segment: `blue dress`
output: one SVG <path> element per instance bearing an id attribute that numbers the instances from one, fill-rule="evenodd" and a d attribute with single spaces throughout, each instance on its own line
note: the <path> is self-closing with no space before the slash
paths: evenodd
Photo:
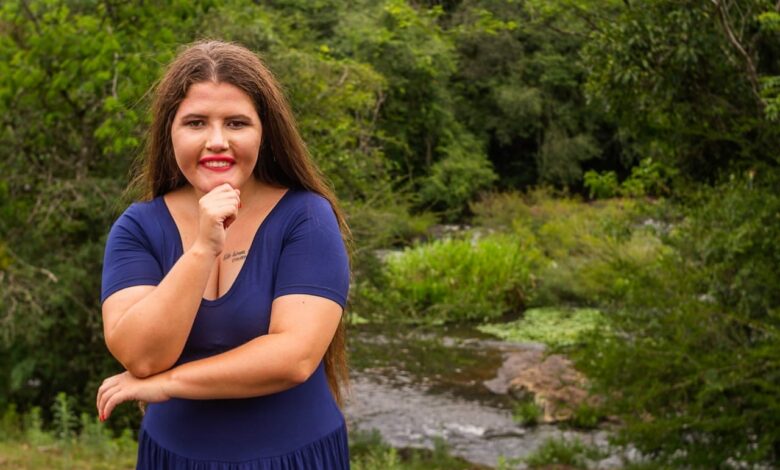
<path id="1" fill-rule="evenodd" d="M 139 434 L 138 469 L 278 470 L 285 469 L 349 469 L 349 456 L 344 418 L 328 387 L 323 364 L 319 364 L 314 374 L 304 383 L 282 392 L 256 398 L 201 400 L 173 399 L 166 402 L 148 405 Z M 178 364 L 225 352 L 268 332 L 272 300 L 288 294 L 309 294 L 329 298 L 344 307 L 349 286 L 348 260 L 335 215 L 326 199 L 313 193 L 289 189 L 257 229 L 243 266 L 233 285 L 224 295 L 214 300 L 203 299 Z M 151 201 L 132 204 L 112 226 L 107 242 L 104 260 L 101 301 L 120 289 L 138 285 L 157 285 L 183 253 L 179 232 L 162 196 Z"/>

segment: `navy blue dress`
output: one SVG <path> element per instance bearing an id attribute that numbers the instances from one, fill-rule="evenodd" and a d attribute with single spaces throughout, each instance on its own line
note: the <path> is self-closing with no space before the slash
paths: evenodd
<path id="1" fill-rule="evenodd" d="M 322 362 L 314 374 L 304 383 L 282 392 L 256 398 L 204 400 L 172 399 L 166 402 L 148 405 L 139 436 L 138 469 L 270 470 L 285 469 L 349 469 L 347 437 L 344 419 L 328 387 Z M 335 215 L 326 199 L 310 192 L 289 190 L 266 217 L 256 232 L 243 266 L 231 288 L 219 299 L 202 301 L 183 352 L 177 365 L 224 352 L 268 332 L 272 300 L 286 294 L 309 294 L 329 298 L 344 307 L 349 286 L 348 260 Z M 183 253 L 179 232 L 162 196 L 152 200 L 131 205 L 113 225 L 108 238 L 104 260 L 101 301 L 120 289 L 138 285 L 157 285 Z"/>

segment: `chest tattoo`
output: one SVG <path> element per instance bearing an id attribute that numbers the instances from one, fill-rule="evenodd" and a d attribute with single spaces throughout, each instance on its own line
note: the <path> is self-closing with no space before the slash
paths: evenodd
<path id="1" fill-rule="evenodd" d="M 245 259 L 247 255 L 246 250 L 234 250 L 234 251 L 223 254 L 223 261 L 227 261 L 229 258 L 233 262 L 241 261 L 241 260 Z"/>

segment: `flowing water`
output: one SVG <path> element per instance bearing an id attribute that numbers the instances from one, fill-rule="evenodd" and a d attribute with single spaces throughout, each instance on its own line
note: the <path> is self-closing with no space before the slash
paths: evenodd
<path id="1" fill-rule="evenodd" d="M 446 328 L 429 329 L 365 326 L 352 328 L 349 347 L 352 372 L 352 393 L 344 412 L 352 428 L 364 431 L 377 430 L 385 441 L 396 448 L 415 447 L 433 448 L 438 439 L 445 441 L 451 453 L 476 464 L 494 467 L 502 456 L 507 459 L 524 458 L 550 437 L 577 438 L 587 444 L 605 445 L 606 439 L 605 431 L 580 432 L 553 425 L 521 426 L 512 420 L 512 401 L 510 397 L 491 393 L 482 383 L 495 377 L 506 353 L 523 347 L 540 347 L 540 345 L 520 345 L 491 339 L 474 330 Z M 609 467 L 609 462 L 605 461 L 598 466 Z"/>

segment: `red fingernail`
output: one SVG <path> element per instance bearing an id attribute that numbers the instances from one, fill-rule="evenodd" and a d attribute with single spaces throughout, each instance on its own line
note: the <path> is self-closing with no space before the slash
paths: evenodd
<path id="1" fill-rule="evenodd" d="M 240 201 L 238 207 L 241 208 L 242 207 L 242 203 Z"/>

